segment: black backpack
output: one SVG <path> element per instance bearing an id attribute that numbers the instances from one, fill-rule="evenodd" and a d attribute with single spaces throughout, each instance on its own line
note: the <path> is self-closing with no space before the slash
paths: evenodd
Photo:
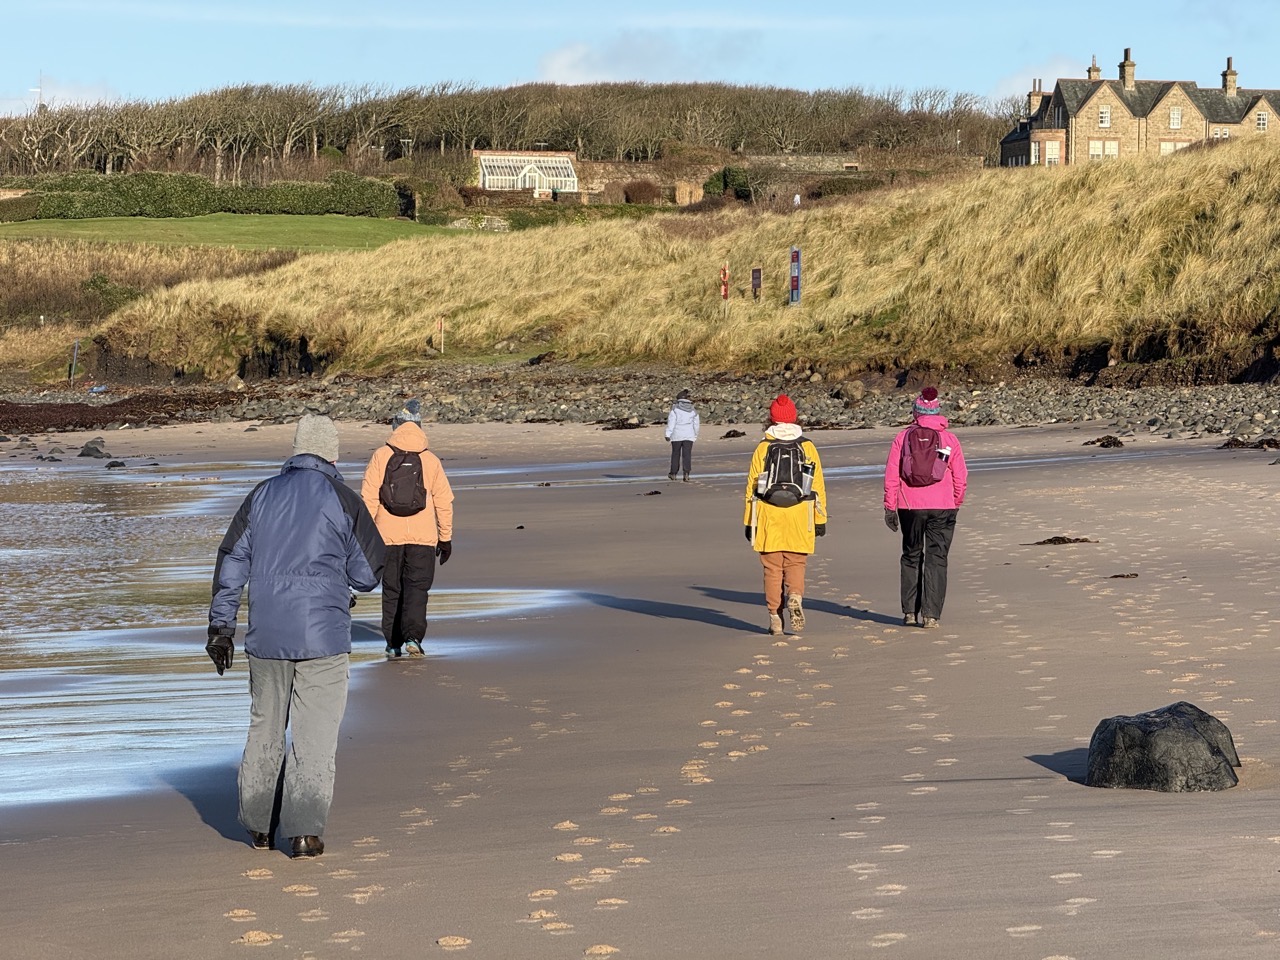
<path id="1" fill-rule="evenodd" d="M 793 506 L 813 497 L 806 489 L 805 467 L 808 463 L 800 440 L 786 441 L 772 440 L 768 442 L 764 464 L 757 482 L 757 497 L 770 505 L 782 507 Z"/>
<path id="2" fill-rule="evenodd" d="M 383 482 L 378 494 L 381 504 L 391 514 L 402 517 L 417 514 L 426 508 L 427 499 L 420 453 L 401 450 L 393 445 L 387 444 L 393 452 L 386 465 Z"/>

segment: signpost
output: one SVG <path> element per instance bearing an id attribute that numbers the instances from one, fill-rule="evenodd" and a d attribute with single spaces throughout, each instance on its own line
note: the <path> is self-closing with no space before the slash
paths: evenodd
<path id="1" fill-rule="evenodd" d="M 801 297 L 801 252 L 799 247 L 792 246 L 790 253 L 790 284 L 789 305 L 798 307 Z"/>
<path id="2" fill-rule="evenodd" d="M 722 299 L 727 301 L 729 297 L 729 266 L 725 262 L 720 272 L 720 292 Z"/>
<path id="3" fill-rule="evenodd" d="M 753 266 L 751 270 L 751 284 L 753 300 L 759 300 L 762 292 L 762 268 L 758 266 Z"/>

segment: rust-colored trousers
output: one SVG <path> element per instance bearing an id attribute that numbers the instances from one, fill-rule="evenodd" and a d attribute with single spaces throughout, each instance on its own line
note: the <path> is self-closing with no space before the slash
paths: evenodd
<path id="1" fill-rule="evenodd" d="M 785 551 L 759 553 L 764 572 L 764 589 L 766 604 L 772 613 L 781 614 L 786 596 L 792 595 L 803 596 L 805 571 L 808 554 Z"/>

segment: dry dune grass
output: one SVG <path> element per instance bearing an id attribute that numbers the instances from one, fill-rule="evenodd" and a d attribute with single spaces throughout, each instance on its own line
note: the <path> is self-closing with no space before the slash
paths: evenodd
<path id="1" fill-rule="evenodd" d="M 183 284 L 130 304 L 112 317 L 105 330 L 117 347 L 221 374 L 257 342 L 303 335 L 347 369 L 374 371 L 417 361 L 442 318 L 450 345 L 481 351 L 512 337 L 552 345 L 570 355 L 603 360 L 645 359 L 725 368 L 771 366 L 797 354 L 851 367 L 877 363 L 950 364 L 1109 343 L 1114 354 L 1182 355 L 1239 345 L 1267 329 L 1280 288 L 1280 222 L 1271 215 L 1280 197 L 1280 147 L 1261 138 L 1179 155 L 1062 169 L 990 170 L 971 178 L 782 215 L 722 211 L 690 229 L 682 215 L 499 235 L 404 241 L 369 252 L 307 256 L 270 274 Z M 800 308 L 785 306 L 789 247 L 804 250 L 804 297 Z M 718 270 L 727 260 L 734 287 L 727 311 L 718 295 Z M 765 296 L 754 304 L 748 288 L 751 266 L 765 267 Z"/>

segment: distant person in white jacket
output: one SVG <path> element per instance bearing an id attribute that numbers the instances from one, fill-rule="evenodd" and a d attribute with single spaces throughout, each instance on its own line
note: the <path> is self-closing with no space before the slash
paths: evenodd
<path id="1" fill-rule="evenodd" d="M 671 446 L 671 455 L 668 479 L 674 481 L 682 467 L 683 479 L 686 483 L 690 480 L 692 447 L 698 436 L 700 425 L 700 418 L 693 404 L 689 390 L 683 389 L 679 393 L 669 413 L 665 436 Z"/>

